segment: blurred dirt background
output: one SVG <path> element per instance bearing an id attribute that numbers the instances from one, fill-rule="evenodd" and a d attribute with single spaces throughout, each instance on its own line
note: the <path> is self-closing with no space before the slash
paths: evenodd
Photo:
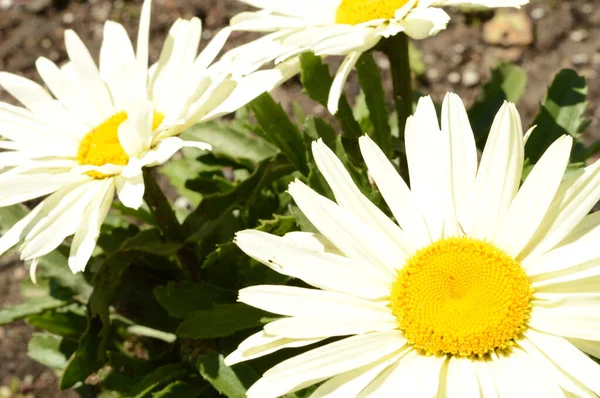
<path id="1" fill-rule="evenodd" d="M 590 105 L 586 116 L 592 121 L 587 134 L 590 139 L 600 137 L 600 8 L 597 0 L 534 0 L 521 11 L 499 11 L 495 13 L 467 15 L 451 10 L 452 19 L 448 29 L 435 37 L 416 42 L 425 68 L 417 80 L 416 88 L 425 94 L 431 94 L 440 101 L 446 91 L 455 91 L 469 104 L 477 94 L 479 85 L 488 79 L 490 67 L 500 61 L 512 61 L 522 66 L 528 75 L 527 89 L 518 106 L 525 124 L 533 120 L 548 85 L 557 71 L 563 68 L 574 68 L 588 80 Z M 67 0 L 0 0 L 0 70 L 21 74 L 39 81 L 34 65 L 37 57 L 44 56 L 60 64 L 67 60 L 62 37 L 65 29 L 74 29 L 86 43 L 92 54 L 98 55 L 102 34 L 102 23 L 108 19 L 123 23 L 133 38 L 136 32 L 141 1 Z M 33 329 L 22 321 L 8 326 L 0 327 L 0 398 L 15 397 L 77 397 L 74 392 L 59 392 L 54 373 L 26 357 L 27 343 Z M 203 20 L 204 39 L 209 39 L 237 13 L 250 8 L 234 0 L 154 0 L 152 14 L 151 59 L 156 60 L 166 32 L 176 18 L 198 16 Z M 0 307 L 20 302 L 20 281 L 27 276 L 27 271 L 14 255 L 6 255 L 0 261 Z M 299 81 L 295 78 L 276 91 L 275 96 L 289 109 L 293 100 L 298 101 L 308 113 L 325 114 L 326 110 L 301 95 Z M 231 48 L 248 40 L 253 35 L 234 33 L 226 47 Z M 347 89 L 350 94 L 358 93 L 357 80 L 351 78 Z M 378 58 L 378 63 L 384 71 L 390 67 L 384 58 Z M 15 102 L 0 89 L 0 101 Z"/>

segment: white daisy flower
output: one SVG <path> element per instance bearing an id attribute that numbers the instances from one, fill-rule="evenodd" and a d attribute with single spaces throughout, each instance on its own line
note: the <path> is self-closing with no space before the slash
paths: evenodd
<path id="1" fill-rule="evenodd" d="M 380 40 L 403 32 L 415 39 L 421 39 L 434 35 L 445 28 L 451 18 L 439 6 L 465 6 L 483 8 L 508 7 L 520 7 L 530 0 L 284 0 L 239 0 L 262 10 L 254 12 L 243 12 L 232 18 L 231 27 L 236 30 L 267 32 L 275 32 L 255 41 L 230 51 L 227 56 L 252 71 L 273 60 L 277 63 L 301 53 L 311 51 L 320 56 L 345 56 L 331 88 L 328 101 L 328 109 L 335 115 L 345 81 L 361 55 L 378 44 Z"/>
<path id="2" fill-rule="evenodd" d="M 147 0 L 143 5 L 136 52 L 122 24 L 109 21 L 105 23 L 98 68 L 84 44 L 74 31 L 65 31 L 65 44 L 70 61 L 60 68 L 47 58 L 39 58 L 36 63 L 38 72 L 52 94 L 33 81 L 5 72 L 0 72 L 0 86 L 22 103 L 24 108 L 0 102 L 0 133 L 4 138 L 0 143 L 0 206 L 7 206 L 49 195 L 28 215 L 12 227 L 0 240 L 0 255 L 21 241 L 20 252 L 23 260 L 34 260 L 33 270 L 38 259 L 56 248 L 67 236 L 74 235 L 68 262 L 73 272 L 82 271 L 90 257 L 98 236 L 100 227 L 111 205 L 115 191 L 125 207 L 138 208 L 142 205 L 144 189 L 142 167 L 162 164 L 185 145 L 211 149 L 209 144 L 183 141 L 175 136 L 194 123 L 205 121 L 233 111 L 273 86 L 281 77 L 281 71 L 260 71 L 239 81 L 232 80 L 229 63 L 213 62 L 229 36 L 230 29 L 220 31 L 197 57 L 201 33 L 200 19 L 177 20 L 170 30 L 157 63 L 148 68 L 148 49 L 151 2 Z"/>
<path id="3" fill-rule="evenodd" d="M 281 237 L 253 230 L 241 231 L 235 241 L 245 253 L 278 272 L 303 280 L 317 289 L 286 286 L 254 286 L 239 291 L 239 301 L 285 317 L 265 325 L 263 330 L 245 340 L 225 361 L 230 365 L 268 354 L 283 348 L 308 346 L 332 337 L 338 338 L 276 365 L 248 390 L 248 397 L 277 397 L 322 382 L 310 397 L 561 397 L 566 396 L 593 397 L 600 393 L 600 366 L 585 354 L 600 355 L 600 252 L 597 243 L 600 238 L 600 212 L 587 215 L 600 197 L 600 161 L 563 180 L 572 145 L 572 137 L 562 136 L 546 152 L 521 185 L 524 141 L 519 116 L 513 104 L 505 103 L 496 117 L 479 165 L 474 138 L 463 104 L 456 95 L 450 94 L 444 99 L 440 129 L 432 100 L 422 97 L 415 114 L 407 120 L 406 141 L 411 185 L 410 189 L 380 149 L 367 136 L 360 138 L 360 148 L 371 175 L 396 220 L 396 224 L 361 193 L 338 158 L 320 141 L 312 146 L 317 165 L 335 194 L 336 202 L 327 199 L 297 180 L 288 189 L 300 209 L 323 235 L 296 231 Z"/>

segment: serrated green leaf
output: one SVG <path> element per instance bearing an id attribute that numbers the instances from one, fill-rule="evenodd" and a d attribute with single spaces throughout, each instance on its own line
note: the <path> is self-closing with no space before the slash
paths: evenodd
<path id="1" fill-rule="evenodd" d="M 218 305 L 209 310 L 199 311 L 192 313 L 182 322 L 177 330 L 177 335 L 182 338 L 201 339 L 208 339 L 228 336 L 238 331 L 252 328 L 260 326 L 269 321 L 273 320 L 273 315 L 262 310 L 239 303 L 234 304 Z"/>
<path id="2" fill-rule="evenodd" d="M 584 122 L 583 118 L 587 105 L 587 96 L 588 90 L 584 78 L 580 76 L 573 70 L 564 69 L 557 74 L 549 88 L 546 96 L 532 125 L 536 127 L 530 136 L 525 147 L 525 156 L 530 159 L 530 163 L 536 163 L 549 146 L 562 135 L 569 135 L 577 139 L 580 135 Z M 573 159 L 580 162 L 586 159 Z"/>
<path id="3" fill-rule="evenodd" d="M 481 93 L 472 106 L 468 113 L 472 128 L 475 135 L 478 147 L 483 148 L 490 130 L 492 122 L 496 114 L 504 102 L 507 101 L 517 104 L 524 91 L 527 81 L 527 77 L 525 71 L 517 65 L 503 63 L 494 68 L 492 72 L 490 81 L 483 85 Z"/>
<path id="4" fill-rule="evenodd" d="M 267 92 L 252 101 L 250 105 L 259 123 L 261 129 L 256 131 L 263 134 L 263 138 L 270 142 L 281 150 L 281 151 L 302 174 L 307 175 L 308 171 L 306 156 L 304 149 L 303 140 L 299 130 L 292 122 L 284 110 Z"/>
<path id="5" fill-rule="evenodd" d="M 77 344 L 73 341 L 49 334 L 43 333 L 34 333 L 28 344 L 28 350 L 27 355 L 38 362 L 55 370 L 62 370 L 66 366 L 68 357 L 73 353 L 77 346 Z"/>
<path id="6" fill-rule="evenodd" d="M 253 168 L 260 162 L 277 154 L 279 150 L 261 137 L 251 132 L 251 126 L 241 126 L 221 121 L 213 121 L 205 123 L 201 123 L 193 126 L 182 134 L 181 138 L 185 140 L 200 141 L 208 143 L 212 145 L 212 152 L 215 156 L 225 158 L 249 168 Z"/>
<path id="7" fill-rule="evenodd" d="M 126 396 L 138 398 L 142 398 L 158 387 L 184 378 L 189 374 L 189 370 L 182 364 L 170 364 L 158 368 L 147 375 L 133 387 L 128 395 Z"/>
<path id="8" fill-rule="evenodd" d="M 360 86 L 365 96 L 365 100 L 369 113 L 369 118 L 373 127 L 372 138 L 387 156 L 391 157 L 392 152 L 391 131 L 389 121 L 389 114 L 385 97 L 385 94 L 382 83 L 381 73 L 374 60 L 371 52 L 366 52 L 361 55 L 356 65 Z"/>
<path id="9" fill-rule="evenodd" d="M 294 168 L 285 157 L 278 155 L 277 157 L 261 162 L 257 168 L 250 177 L 240 183 L 230 192 L 211 195 L 207 195 L 198 207 L 188 216 L 183 225 L 188 234 L 188 242 L 196 242 L 213 232 L 216 227 L 220 225 L 221 221 L 226 217 L 235 209 L 254 203 L 259 196 L 262 189 L 269 184 L 293 172 Z"/>
<path id="10" fill-rule="evenodd" d="M 28 316 L 41 313 L 49 309 L 59 308 L 68 304 L 68 302 L 47 296 L 40 297 L 35 297 L 21 304 L 4 308 L 0 312 L 0 326 Z"/>
<path id="11" fill-rule="evenodd" d="M 74 339 L 79 339 L 86 329 L 87 323 L 86 317 L 68 309 L 66 310 L 61 310 L 47 311 L 40 314 L 29 316 L 27 319 L 27 323 L 34 327 L 45 330 L 54 334 Z"/>
<path id="12" fill-rule="evenodd" d="M 177 253 L 177 251 L 184 245 L 179 242 L 166 242 L 158 229 L 153 228 L 148 230 L 143 230 L 136 235 L 130 238 L 122 245 L 122 249 L 134 249 L 137 251 L 163 257 L 168 257 Z"/>
<path id="13" fill-rule="evenodd" d="M 169 282 L 167 285 L 159 286 L 154 290 L 154 294 L 159 303 L 166 309 L 171 316 L 183 319 L 191 313 L 197 311 L 210 309 L 215 304 L 221 304 L 231 302 L 235 300 L 236 296 L 235 292 L 220 288 L 203 282 L 198 283 L 186 282 Z"/>
<path id="14" fill-rule="evenodd" d="M 327 66 L 320 57 L 316 56 L 312 53 L 307 52 L 300 55 L 301 73 L 301 79 L 304 89 L 310 98 L 326 107 L 331 86 L 333 79 Z M 352 110 L 346 98 L 342 95 L 340 99 L 338 111 L 335 116 L 340 123 L 344 135 L 348 138 L 357 139 L 363 134 L 360 126 L 354 118 Z"/>
<path id="15" fill-rule="evenodd" d="M 201 356 L 196 362 L 198 370 L 202 377 L 207 381 L 221 394 L 229 398 L 245 398 L 247 388 L 259 378 L 259 375 L 248 366 L 244 364 L 237 366 L 235 371 L 231 368 L 225 365 L 223 356 L 217 352 Z"/>

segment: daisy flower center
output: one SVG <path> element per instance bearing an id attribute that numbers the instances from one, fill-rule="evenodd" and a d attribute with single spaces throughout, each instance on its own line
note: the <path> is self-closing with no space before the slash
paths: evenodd
<path id="1" fill-rule="evenodd" d="M 77 158 L 79 165 L 88 165 L 101 166 L 106 164 L 125 165 L 129 162 L 129 157 L 121 145 L 118 136 L 118 128 L 128 117 L 127 112 L 123 111 L 115 114 L 104 121 L 87 133 L 80 143 L 78 149 Z M 160 124 L 165 117 L 162 113 L 154 112 L 152 130 L 155 130 Z M 85 174 L 97 179 L 106 178 L 107 176 L 96 171 L 90 171 Z"/>
<path id="2" fill-rule="evenodd" d="M 398 321 L 398 325 L 413 346 L 433 355 L 448 354 L 463 356 L 481 356 L 492 351 L 509 347 L 524 329 L 529 313 L 532 291 L 530 282 L 519 262 L 489 242 L 465 237 L 455 237 L 438 241 L 416 252 L 399 272 L 391 291 L 391 308 Z"/>
<path id="3" fill-rule="evenodd" d="M 406 4 L 409 0 L 342 0 L 337 9 L 336 16 L 336 23 L 341 24 L 349 24 L 353 25 L 378 19 L 390 19 L 394 18 L 395 12 L 400 8 Z"/>

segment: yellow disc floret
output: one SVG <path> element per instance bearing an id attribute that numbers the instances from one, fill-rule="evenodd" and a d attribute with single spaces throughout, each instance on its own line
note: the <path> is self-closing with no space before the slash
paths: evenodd
<path id="1" fill-rule="evenodd" d="M 77 159 L 80 165 L 86 165 L 101 166 L 106 164 L 125 165 L 129 162 L 129 157 L 121 145 L 118 136 L 118 128 L 128 117 L 127 113 L 123 111 L 113 115 L 87 133 L 80 143 L 78 148 Z M 154 131 L 162 122 L 164 115 L 155 111 L 153 118 L 152 130 Z M 95 171 L 91 171 L 86 173 L 90 176 L 98 179 L 108 177 L 105 175 Z"/>
<path id="2" fill-rule="evenodd" d="M 523 332 L 529 314 L 532 291 L 530 282 L 519 262 L 492 244 L 484 241 L 465 237 L 456 237 L 438 241 L 416 252 L 399 272 L 397 278 L 392 287 L 390 305 L 407 340 L 416 348 L 433 355 L 448 354 L 463 356 L 482 356 L 497 349 L 506 349 Z"/>
<path id="3" fill-rule="evenodd" d="M 342 0 L 336 12 L 336 23 L 341 24 L 349 24 L 353 25 L 378 19 L 390 19 L 394 18 L 395 12 L 407 3 L 409 0 Z"/>

